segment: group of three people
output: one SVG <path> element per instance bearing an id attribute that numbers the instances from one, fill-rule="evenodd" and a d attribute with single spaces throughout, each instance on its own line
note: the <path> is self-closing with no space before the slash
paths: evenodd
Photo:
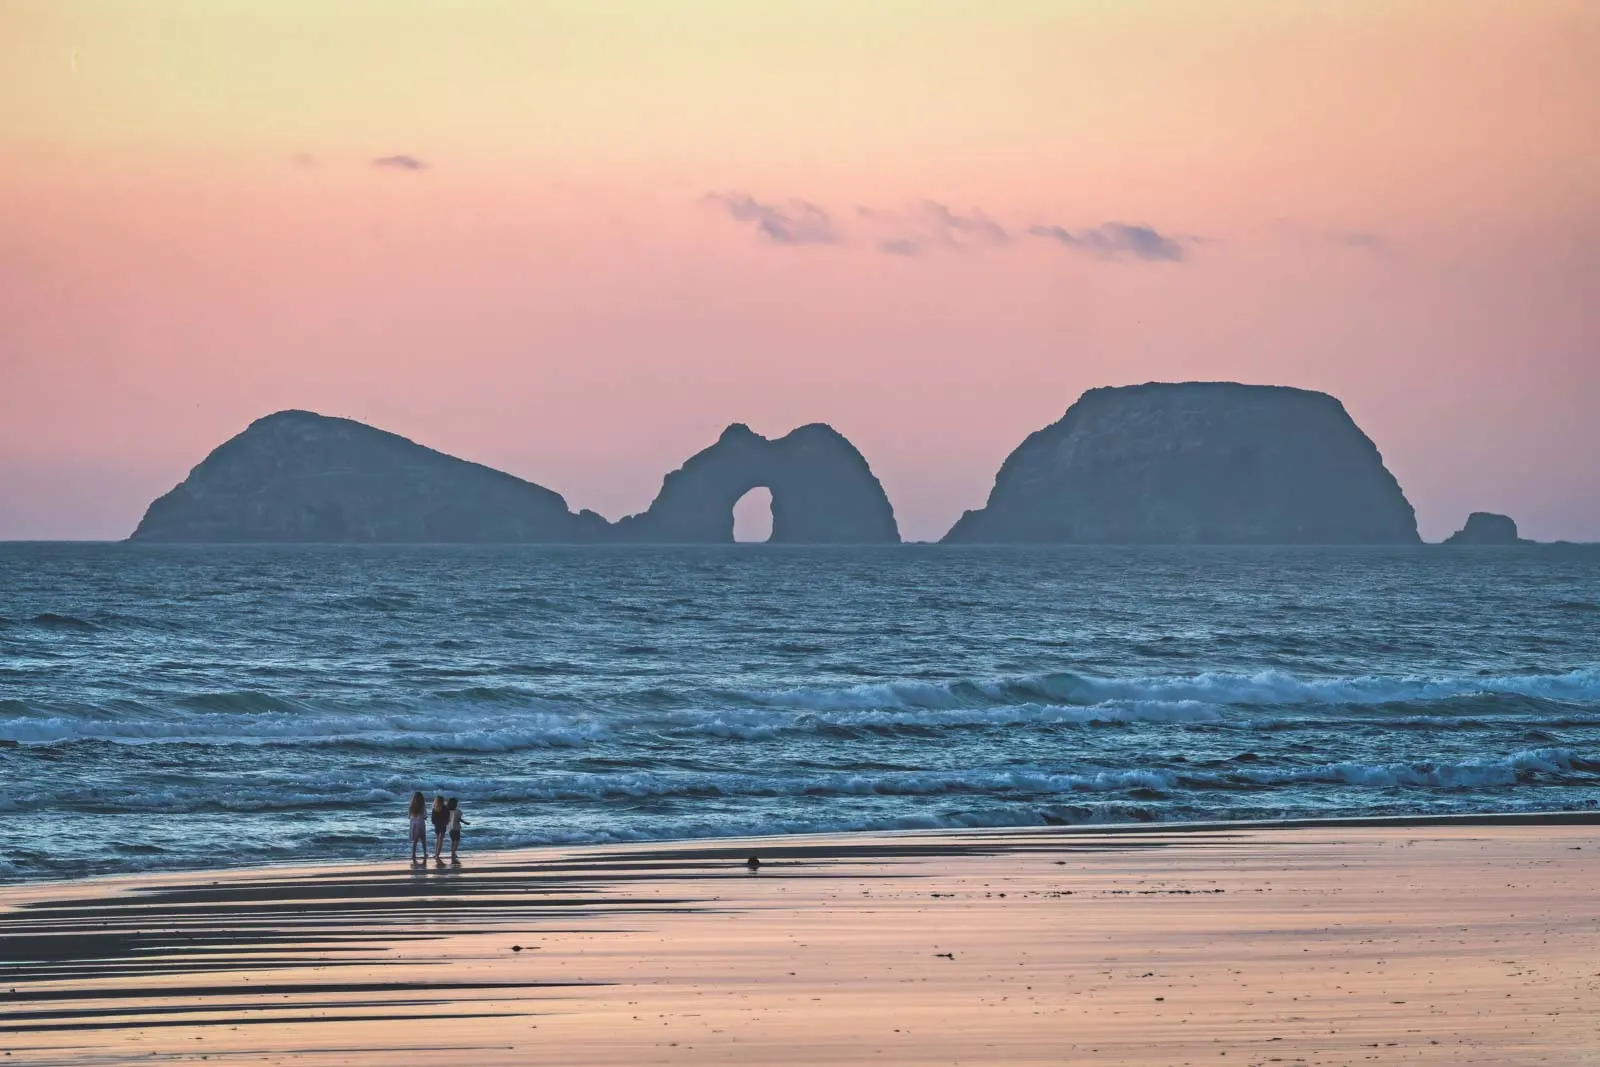
<path id="1" fill-rule="evenodd" d="M 462 826 L 464 822 L 457 798 L 437 795 L 432 806 L 431 819 L 435 834 L 435 859 L 442 861 L 442 852 L 447 834 L 450 841 L 452 862 L 457 860 Z M 418 847 L 422 850 L 421 860 L 426 862 L 426 830 L 428 819 L 427 808 L 423 792 L 417 790 L 411 799 L 409 810 L 411 856 L 412 862 L 419 862 Z"/>

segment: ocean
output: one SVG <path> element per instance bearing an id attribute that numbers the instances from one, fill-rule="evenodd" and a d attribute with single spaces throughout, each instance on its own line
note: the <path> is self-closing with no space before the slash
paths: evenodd
<path id="1" fill-rule="evenodd" d="M 1600 545 L 1499 549 L 777 547 L 148 546 L 129 544 L 0 544 L 0 807 L 9 825 L 0 881 L 302 860 L 404 858 L 411 791 L 461 797 L 467 851 L 548 844 L 855 830 L 1585 809 L 1600 803 Z"/>

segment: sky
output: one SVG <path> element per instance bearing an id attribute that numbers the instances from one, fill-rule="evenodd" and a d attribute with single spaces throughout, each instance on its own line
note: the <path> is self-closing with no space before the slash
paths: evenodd
<path id="1" fill-rule="evenodd" d="M 522 0 L 407 3 L 402 0 L 0 0 L 0 539 L 119 538 L 208 451 L 264 413 L 291 407 L 356 418 L 537 482 L 611 518 L 646 508 L 665 474 L 735 421 L 772 436 L 824 420 L 853 440 L 885 485 L 907 538 L 937 539 L 964 509 L 982 505 L 1003 457 L 1091 387 L 1157 380 L 1234 380 L 1331 391 L 1375 442 L 1416 508 L 1425 538 L 1442 538 L 1475 509 L 1510 513 L 1530 537 L 1600 540 L 1600 10 L 1594 0 L 671 0 Z"/>

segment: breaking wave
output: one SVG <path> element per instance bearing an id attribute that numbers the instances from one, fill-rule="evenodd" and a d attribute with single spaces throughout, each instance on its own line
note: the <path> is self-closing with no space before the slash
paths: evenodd
<path id="1" fill-rule="evenodd" d="M 32 745 L 91 740 L 143 744 L 295 744 L 422 751 L 503 752 L 662 736 L 757 741 L 796 735 L 853 737 L 918 736 L 1010 727 L 1045 729 L 1100 725 L 1187 725 L 1263 731 L 1364 724 L 1391 727 L 1492 729 L 1499 720 L 1554 727 L 1600 724 L 1600 671 L 1586 670 L 1557 675 L 1439 678 L 1377 676 L 1307 680 L 1279 672 L 1117 678 L 1054 674 L 991 681 L 897 682 L 844 687 L 698 694 L 653 689 L 620 694 L 610 702 L 546 695 L 520 687 L 471 687 L 446 691 L 390 709 L 329 705 L 251 690 L 191 694 L 164 708 L 126 699 L 110 705 L 33 707 L 14 700 L 0 703 L 0 740 Z"/>
<path id="2" fill-rule="evenodd" d="M 873 769 L 782 774 L 700 771 L 563 772 L 488 779 L 425 771 L 422 776 L 386 774 L 355 781 L 346 772 L 310 774 L 291 784 L 242 773 L 234 779 L 168 785 L 132 793 L 120 786 L 27 784 L 0 800 L 0 810 L 26 810 L 43 805 L 64 805 L 107 812 L 174 812 L 303 811 L 379 804 L 401 807 L 415 787 L 502 805 L 580 803 L 674 799 L 909 797 L 970 797 L 1003 802 L 1027 797 L 1043 803 L 1078 794 L 1122 794 L 1147 800 L 1183 793 L 1321 784 L 1374 789 L 1503 789 L 1540 778 L 1600 785 L 1600 761 L 1562 748 L 1542 748 L 1455 763 L 1420 762 L 1377 764 L 1347 762 L 1300 766 L 1252 767 L 1202 773 L 1176 767 L 1120 768 L 1026 766 L 940 770 Z"/>
<path id="3" fill-rule="evenodd" d="M 1588 669 L 1553 675 L 1517 675 L 1489 677 L 1368 676 L 1303 679 L 1277 670 L 1246 674 L 1211 672 L 1189 675 L 1118 678 L 1055 673 L 997 681 L 961 681 L 949 683 L 893 682 L 838 688 L 811 687 L 745 694 L 750 700 L 775 706 L 822 710 L 893 708 L 959 708 L 1036 701 L 1092 706 L 1110 701 L 1188 702 L 1243 707 L 1301 705 L 1375 706 L 1395 703 L 1437 701 L 1466 696 L 1507 694 L 1567 701 L 1600 701 L 1600 670 Z"/>

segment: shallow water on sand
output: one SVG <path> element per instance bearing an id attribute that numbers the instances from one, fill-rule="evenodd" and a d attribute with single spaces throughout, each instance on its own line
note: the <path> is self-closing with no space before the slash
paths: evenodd
<path id="1" fill-rule="evenodd" d="M 1503 549 L 880 548 L 186 547 L 12 544 L 0 549 L 0 803 L 15 829 L 0 878 L 404 853 L 404 805 L 413 788 L 461 796 L 470 847 L 881 828 L 1572 809 L 1600 803 L 1600 548 L 1574 545 Z"/>

